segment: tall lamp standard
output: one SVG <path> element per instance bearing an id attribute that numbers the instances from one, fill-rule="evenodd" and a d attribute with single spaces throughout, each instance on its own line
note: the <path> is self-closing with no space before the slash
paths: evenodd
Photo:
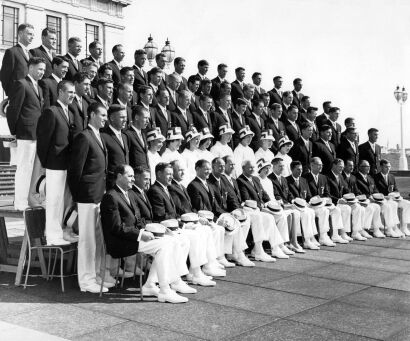
<path id="1" fill-rule="evenodd" d="M 403 131 L 403 116 L 402 109 L 403 105 L 406 101 L 408 96 L 408 93 L 406 92 L 404 87 L 403 86 L 401 92 L 399 87 L 398 85 L 395 91 L 394 90 L 394 95 L 397 101 L 400 106 L 400 117 L 401 139 L 401 148 L 399 162 L 399 170 L 408 170 L 408 166 L 407 159 L 405 154 Z"/>

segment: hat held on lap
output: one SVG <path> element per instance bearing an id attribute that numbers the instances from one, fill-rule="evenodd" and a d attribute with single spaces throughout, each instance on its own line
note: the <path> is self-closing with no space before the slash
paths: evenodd
<path id="1" fill-rule="evenodd" d="M 301 198 L 296 198 L 292 200 L 294 207 L 301 211 L 304 211 L 307 205 L 307 204 L 305 200 Z"/>
<path id="2" fill-rule="evenodd" d="M 156 237 L 163 237 L 166 231 L 166 227 L 161 224 L 157 223 L 148 223 L 150 224 L 146 224 L 145 229 L 146 231 L 150 232 Z"/>
<path id="3" fill-rule="evenodd" d="M 355 193 L 346 193 L 348 194 L 344 194 L 342 198 L 346 201 L 346 203 L 350 204 L 354 204 L 358 202 L 358 200 L 357 200 L 355 195 L 353 194 Z"/>
<path id="4" fill-rule="evenodd" d="M 403 198 L 400 194 L 399 192 L 392 192 L 388 194 L 388 197 L 392 199 L 397 201 L 401 201 Z"/>
<path id="5" fill-rule="evenodd" d="M 170 219 L 162 221 L 161 220 L 160 224 L 173 231 L 178 229 L 179 227 L 179 223 L 177 219 Z"/>
<path id="6" fill-rule="evenodd" d="M 198 214 L 199 217 L 207 219 L 209 221 L 213 221 L 214 217 L 214 213 L 210 211 L 206 210 L 200 210 L 199 209 Z"/>

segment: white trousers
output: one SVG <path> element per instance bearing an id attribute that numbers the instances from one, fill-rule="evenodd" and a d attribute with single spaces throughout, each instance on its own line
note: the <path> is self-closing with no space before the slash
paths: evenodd
<path id="1" fill-rule="evenodd" d="M 245 207 L 244 209 L 249 215 L 251 222 L 251 226 L 253 238 L 255 243 L 265 241 L 269 241 L 271 247 L 279 245 L 285 243 L 280 233 L 276 224 L 275 217 L 270 213 L 263 212 L 258 210 L 249 209 Z"/>
<path id="2" fill-rule="evenodd" d="M 103 241 L 100 224 L 100 205 L 91 203 L 78 203 L 78 222 L 79 230 L 78 253 L 78 279 L 80 287 L 85 287 L 96 283 L 96 276 L 99 275 L 100 270 Z"/>
<path id="3" fill-rule="evenodd" d="M 250 219 L 248 219 L 239 225 L 241 226 L 232 233 L 225 232 L 224 243 L 225 254 L 238 254 L 244 250 L 247 249 L 246 238 L 250 228 Z"/>
<path id="4" fill-rule="evenodd" d="M 330 230 L 329 219 L 329 214 L 330 216 L 329 210 L 324 207 L 315 207 L 313 206 L 310 208 L 314 210 L 315 215 L 318 219 L 318 223 L 319 233 L 321 234 L 326 233 Z"/>
<path id="5" fill-rule="evenodd" d="M 139 247 L 138 251 L 147 254 L 152 255 L 154 258 L 153 262 L 151 266 L 147 282 L 152 283 L 159 282 L 160 287 L 164 287 L 180 279 L 181 276 L 187 274 L 186 267 L 186 259 L 185 264 L 181 261 L 182 255 L 180 241 L 176 238 L 167 235 L 163 237 L 145 242 L 140 240 Z"/>
<path id="6" fill-rule="evenodd" d="M 398 207 L 402 209 L 402 211 L 400 217 L 401 226 L 405 226 L 408 224 L 410 224 L 410 201 L 406 200 L 403 199 L 403 200 L 396 202 L 398 203 Z"/>
<path id="7" fill-rule="evenodd" d="M 303 235 L 301 233 L 303 229 L 303 233 L 304 239 L 309 239 L 314 236 L 317 232 L 315 224 L 315 212 L 309 208 L 305 208 L 304 212 L 297 209 L 290 209 L 285 211 L 291 211 L 294 226 L 294 230 L 297 236 Z"/>
<path id="8" fill-rule="evenodd" d="M 362 220 L 362 225 L 364 229 L 368 230 L 372 228 L 382 228 L 383 226 L 382 222 L 381 221 L 381 207 L 375 203 L 371 203 L 366 206 L 364 206 L 364 212 Z"/>
<path id="9" fill-rule="evenodd" d="M 54 170 L 46 169 L 46 228 L 45 232 L 47 240 L 63 239 L 63 230 L 64 200 L 66 192 L 69 191 L 66 184 L 67 172 L 66 170 Z"/>
<path id="10" fill-rule="evenodd" d="M 280 211 L 282 212 L 274 213 L 265 208 L 266 209 L 262 209 L 262 213 L 263 212 L 270 214 L 274 217 L 277 228 L 283 240 L 284 243 L 289 242 L 289 231 L 288 218 L 287 220 L 288 215 L 284 210 Z"/>
<path id="11" fill-rule="evenodd" d="M 225 240 L 224 242 L 225 236 L 225 229 L 224 227 L 213 222 L 210 225 L 211 233 L 216 254 L 216 258 L 224 257 L 225 255 Z"/>
<path id="12" fill-rule="evenodd" d="M 349 232 L 356 233 L 362 230 L 362 223 L 364 212 L 364 207 L 363 207 L 357 203 L 353 205 L 341 204 L 336 204 L 340 209 L 343 222 L 343 226 L 344 232 Z"/>
<path id="13" fill-rule="evenodd" d="M 398 214 L 398 205 L 396 201 L 390 200 L 385 200 L 385 201 L 381 206 L 381 211 L 384 218 L 385 226 L 388 228 L 392 228 L 398 225 L 400 222 Z"/>
<path id="14" fill-rule="evenodd" d="M 332 230 L 335 231 L 343 229 L 344 227 L 342 215 L 342 209 L 346 211 L 345 216 L 350 217 L 351 212 L 350 208 L 346 205 L 343 205 L 347 207 L 334 206 L 331 208 L 325 208 L 329 211 L 329 215 L 331 220 Z M 350 230 L 350 219 L 347 219 L 349 222 L 348 226 Z"/>
<path id="15" fill-rule="evenodd" d="M 36 154 L 36 140 L 17 140 L 16 157 L 15 189 L 15 194 L 14 205 L 15 209 L 20 210 L 25 210 L 28 206 L 28 197 L 29 195 L 31 178 L 33 170 L 34 161 Z"/>

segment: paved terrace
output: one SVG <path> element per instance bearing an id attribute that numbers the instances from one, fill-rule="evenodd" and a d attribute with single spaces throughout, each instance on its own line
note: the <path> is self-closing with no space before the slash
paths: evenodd
<path id="1" fill-rule="evenodd" d="M 66 279 L 66 293 L 61 293 L 58 278 L 48 282 L 38 277 L 29 278 L 29 288 L 15 287 L 13 274 L 0 273 L 0 340 L 140 340 L 341 340 L 410 340 L 410 239 L 374 240 L 356 242 L 294 256 L 289 260 L 279 260 L 275 263 L 258 263 L 255 268 L 237 267 L 229 270 L 226 278 L 218 280 L 215 288 L 198 288 L 199 293 L 189 296 L 190 300 L 187 304 L 178 305 L 157 303 L 152 300 L 139 301 L 137 285 L 130 280 L 126 280 L 124 289 L 112 290 L 102 298 L 92 294 L 80 293 L 74 277 Z"/>

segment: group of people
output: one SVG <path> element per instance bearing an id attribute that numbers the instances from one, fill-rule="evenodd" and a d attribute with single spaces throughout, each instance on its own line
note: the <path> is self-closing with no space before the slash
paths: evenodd
<path id="1" fill-rule="evenodd" d="M 262 73 L 252 73 L 252 83 L 245 83 L 245 68 L 235 68 L 235 82 L 226 81 L 228 65 L 218 64 L 216 78 L 208 78 L 209 63 L 205 60 L 198 61 L 198 74 L 184 78 L 185 59 L 178 57 L 174 60 L 175 72 L 165 73 L 166 55 L 156 54 L 156 66 L 146 72 L 146 51 L 135 50 L 133 67 L 123 66 L 124 48 L 119 44 L 112 47 L 113 61 L 102 63 L 103 47 L 97 40 L 88 45 L 89 57 L 79 61 L 83 43 L 76 37 L 69 38 L 67 55 L 55 56 L 56 32 L 48 27 L 42 31 L 42 46 L 29 50 L 34 34 L 34 27 L 24 23 L 18 27 L 18 44 L 6 51 L 0 73 L 0 81 L 9 101 L 5 110 L 11 135 L 15 136 L 15 209 L 23 210 L 32 205 L 31 193 L 45 194 L 47 244 L 58 245 L 78 242 L 78 280 L 81 291 L 100 292 L 101 281 L 104 292 L 114 286 L 118 258 L 125 258 L 119 274 L 132 277 L 137 253 L 141 252 L 154 256 L 142 294 L 156 296 L 160 302 L 182 303 L 188 300 L 183 294 L 194 294 L 196 289 L 188 285 L 216 286 L 212 278 L 226 276 L 226 267 L 255 265 L 244 252 L 250 248 L 252 260 L 271 262 L 325 246 L 372 238 L 409 236 L 410 202 L 402 198 L 390 169 L 390 162 L 381 158 L 377 128 L 368 129 L 368 141 L 359 145 L 354 118 L 346 118 L 344 132 L 338 122 L 340 110 L 329 101 L 323 102 L 323 113 L 318 116 L 318 110 L 302 92 L 303 83 L 299 77 L 293 80 L 293 91 L 282 91 L 282 77 L 274 76 L 272 91 L 261 89 Z M 68 213 L 78 213 L 78 234 L 72 230 Z M 106 269 L 101 269 L 104 241 L 108 257 Z"/>

